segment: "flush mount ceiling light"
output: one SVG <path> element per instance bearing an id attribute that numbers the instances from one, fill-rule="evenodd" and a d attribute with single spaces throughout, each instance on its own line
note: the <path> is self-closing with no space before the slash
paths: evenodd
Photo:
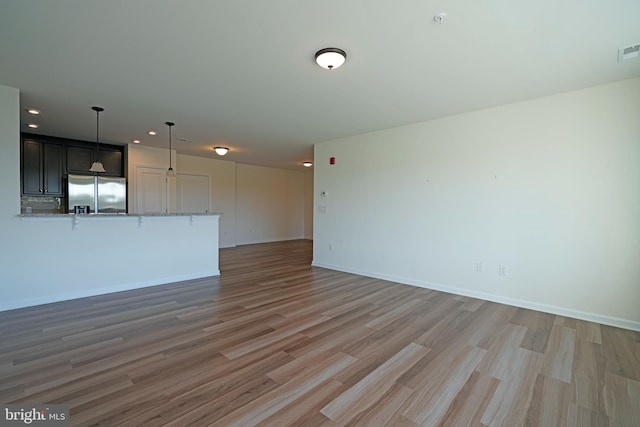
<path id="1" fill-rule="evenodd" d="M 147 134 L 154 136 L 158 133 L 157 132 L 152 130 L 147 132 L 149 133 Z"/>
<path id="2" fill-rule="evenodd" d="M 35 109 L 28 109 L 27 112 L 33 115 L 39 115 L 40 113 L 40 111 Z"/>
<path id="3" fill-rule="evenodd" d="M 326 69 L 331 70 L 335 69 L 341 66 L 345 61 L 347 56 L 345 51 L 341 49 L 337 48 L 324 48 L 315 53 L 315 57 L 316 63 L 320 66 Z"/>
<path id="4" fill-rule="evenodd" d="M 307 162 L 309 161 L 305 162 L 302 163 L 304 167 L 308 167 L 307 168 L 312 166 L 314 164 L 311 162 Z"/>
<path id="5" fill-rule="evenodd" d="M 95 106 L 91 109 L 96 112 L 96 161 L 92 165 L 89 171 L 95 173 L 102 173 L 106 172 L 106 171 L 103 165 L 100 161 L 99 142 L 99 113 L 105 110 L 100 107 Z"/>
<path id="6" fill-rule="evenodd" d="M 167 171 L 166 175 L 169 177 L 175 177 L 175 173 L 172 167 L 172 128 L 175 124 L 172 122 L 165 122 L 165 123 L 169 128 L 169 149 L 170 165 Z"/>
<path id="7" fill-rule="evenodd" d="M 225 147 L 215 147 L 214 150 L 218 155 L 223 156 L 227 154 L 229 150 L 229 148 Z"/>

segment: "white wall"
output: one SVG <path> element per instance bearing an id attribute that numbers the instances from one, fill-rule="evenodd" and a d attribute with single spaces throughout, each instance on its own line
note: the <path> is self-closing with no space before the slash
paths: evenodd
<path id="1" fill-rule="evenodd" d="M 640 78 L 602 86 L 318 144 L 315 149 L 314 265 L 469 295 L 640 330 L 640 102 Z M 508 276 L 498 275 L 498 264 L 508 265 Z M 484 273 L 477 272 L 477 262 L 484 262 Z M 328 159 L 336 156 L 336 164 L 331 166 Z M 322 190 L 329 192 L 326 198 L 319 197 Z M 326 213 L 319 213 L 320 206 L 326 206 Z"/>
<path id="2" fill-rule="evenodd" d="M 304 174 L 304 239 L 313 239 L 313 201 L 314 187 L 313 170 L 307 170 Z"/>
<path id="3" fill-rule="evenodd" d="M 8 235 L 12 230 L 12 222 L 14 218 L 9 217 L 20 212 L 20 147 L 18 142 L 20 137 L 19 128 L 20 124 L 19 117 L 19 90 L 4 86 L 0 86 L 0 194 L 2 202 L 0 204 L 0 230 L 2 234 L 3 246 L 7 241 Z M 0 266 L 3 261 L 0 255 Z"/>
<path id="4" fill-rule="evenodd" d="M 298 171 L 241 164 L 231 161 L 197 157 L 188 155 L 178 154 L 174 158 L 174 168 L 177 173 L 204 175 L 210 177 L 211 205 L 212 212 L 221 212 L 220 223 L 220 247 L 232 247 L 237 245 L 295 239 L 312 238 L 313 222 L 313 172 L 308 170 Z M 168 150 L 137 145 L 129 145 L 128 153 L 129 159 L 128 175 L 130 212 L 136 212 L 135 196 L 136 192 L 135 171 L 136 166 L 168 168 Z M 175 180 L 170 180 L 169 198 L 170 202 L 170 212 L 175 212 Z"/>
<path id="5" fill-rule="evenodd" d="M 211 205 L 212 212 L 221 212 L 220 223 L 220 247 L 232 247 L 236 245 L 235 230 L 235 225 L 236 183 L 235 162 L 204 158 L 178 154 L 176 171 L 179 173 L 205 175 L 210 177 Z"/>
<path id="6" fill-rule="evenodd" d="M 169 166 L 169 159 L 168 150 L 145 146 L 137 144 L 129 144 L 127 148 L 127 175 L 128 191 L 127 195 L 128 201 L 128 211 L 131 213 L 139 213 L 136 198 L 136 173 L 137 167 L 154 168 L 160 169 L 166 171 Z M 168 188 L 168 198 L 167 205 L 169 213 L 176 213 L 176 200 L 175 196 L 176 188 L 176 181 L 174 177 L 167 180 Z M 176 152 L 172 149 L 173 167 L 177 170 Z"/>
<path id="7" fill-rule="evenodd" d="M 305 195 L 304 172 L 241 164 L 237 164 L 236 172 L 236 238 L 238 244 L 247 244 L 304 238 L 304 199 Z"/>
<path id="8" fill-rule="evenodd" d="M 34 218 L 24 219 L 19 218 L 20 206 L 19 112 L 20 108 L 18 90 L 0 86 L 0 200 L 0 235 L 1 239 L 0 272 L 1 289 L 0 310 L 4 310 L 38 304 L 219 274 L 218 259 L 218 216 L 181 217 L 145 218 L 141 225 L 137 217 L 120 217 L 116 218 L 94 217 L 79 218 L 77 229 L 73 228 L 73 216 L 51 219 Z"/>
<path id="9" fill-rule="evenodd" d="M 8 264 L 2 268 L 3 298 L 0 302 L 0 311 L 10 309 L 192 279 L 219 275 L 218 241 L 218 216 L 143 217 L 141 225 L 139 217 L 79 217 L 77 228 L 73 229 L 73 217 L 15 219 L 13 227 L 18 241 L 10 247 L 11 253 L 2 257 Z"/>
<path id="10" fill-rule="evenodd" d="M 176 173 L 204 175 L 210 178 L 210 184 L 211 211 L 223 213 L 220 217 L 220 225 L 219 243 L 220 247 L 232 247 L 236 245 L 235 232 L 235 162 L 204 158 L 178 154 L 174 152 L 173 156 L 174 162 L 173 166 Z M 146 167 L 168 169 L 168 151 L 164 149 L 131 144 L 128 147 L 128 187 L 129 211 L 133 213 L 137 212 L 136 199 L 137 190 L 136 175 L 136 167 Z M 176 178 L 168 178 L 169 187 L 168 196 L 170 212 L 176 212 Z"/>

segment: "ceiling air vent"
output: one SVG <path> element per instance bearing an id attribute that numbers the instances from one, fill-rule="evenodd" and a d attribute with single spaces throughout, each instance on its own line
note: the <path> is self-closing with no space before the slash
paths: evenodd
<path id="1" fill-rule="evenodd" d="M 618 49 L 618 62 L 622 62 L 640 57 L 640 44 L 630 45 L 631 46 L 622 47 Z"/>

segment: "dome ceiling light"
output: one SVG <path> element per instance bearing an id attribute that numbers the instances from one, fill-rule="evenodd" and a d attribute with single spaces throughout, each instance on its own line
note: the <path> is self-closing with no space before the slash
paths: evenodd
<path id="1" fill-rule="evenodd" d="M 218 155 L 223 156 L 227 154 L 229 150 L 230 149 L 226 147 L 222 147 L 218 146 L 219 147 L 214 147 L 214 150 Z"/>
<path id="2" fill-rule="evenodd" d="M 324 48 L 315 53 L 315 57 L 316 63 L 323 68 L 330 70 L 338 68 L 345 62 L 347 56 L 345 51 L 341 49 L 337 48 Z"/>

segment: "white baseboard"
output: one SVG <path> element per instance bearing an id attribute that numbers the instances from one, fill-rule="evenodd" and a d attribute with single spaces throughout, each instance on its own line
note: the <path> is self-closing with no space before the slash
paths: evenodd
<path id="1" fill-rule="evenodd" d="M 384 274 L 380 273 L 348 268 L 340 266 L 315 261 L 311 262 L 313 266 L 365 276 L 438 291 L 485 300 L 517 307 L 529 309 L 543 312 L 602 324 L 636 331 L 640 331 L 640 322 L 593 313 L 585 312 L 564 307 L 542 304 L 481 292 L 477 292 L 448 286 L 440 284 Z"/>
<path id="2" fill-rule="evenodd" d="M 117 285 L 108 287 L 98 288 L 46 296 L 6 302 L 0 302 L 0 312 L 28 307 L 94 296 L 131 290 L 155 286 L 164 285 L 171 283 L 197 279 L 206 277 L 219 276 L 221 271 L 215 270 L 213 271 L 202 272 L 198 274 L 191 274 L 160 278 L 151 280 Z"/>
<path id="3" fill-rule="evenodd" d="M 262 239 L 242 241 L 235 242 L 237 246 L 251 245 L 255 244 L 272 243 L 289 241 L 298 240 L 304 240 L 304 237 L 296 236 L 294 237 L 284 237 L 273 239 Z"/>

